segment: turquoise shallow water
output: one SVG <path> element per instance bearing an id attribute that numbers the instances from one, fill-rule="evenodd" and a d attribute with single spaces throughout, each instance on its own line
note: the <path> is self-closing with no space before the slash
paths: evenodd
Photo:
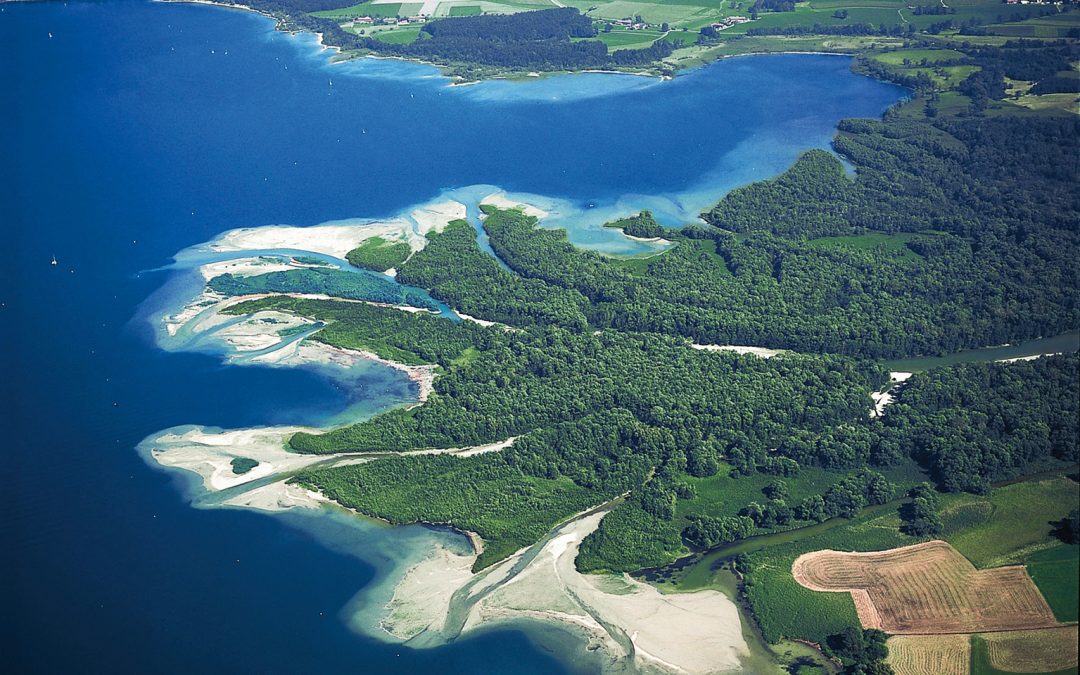
<path id="1" fill-rule="evenodd" d="M 160 350 L 140 308 L 165 285 L 184 285 L 183 272 L 158 271 L 178 252 L 232 228 L 388 216 L 451 191 L 484 184 L 540 197 L 579 244 L 631 253 L 637 246 L 593 226 L 610 215 L 652 206 L 671 225 L 686 220 L 730 187 L 778 173 L 806 148 L 826 146 L 841 117 L 878 114 L 904 92 L 851 74 L 845 57 L 777 56 L 728 60 L 666 82 L 630 76 L 588 75 L 452 88 L 429 67 L 375 60 L 333 66 L 308 36 L 283 36 L 264 18 L 235 10 L 135 2 L 0 4 L 0 97 L 0 217 L 13 245 L 0 284 L 0 315 L 3 319 L 5 459 L 12 479 L 0 495 L 5 549 L 0 583 L 11 623 L 0 639 L 5 665 L 16 672 L 227 672 L 558 672 L 566 666 L 520 631 L 504 630 L 426 652 L 369 641 L 349 629 L 341 613 L 376 601 L 379 576 L 444 535 L 417 528 L 394 530 L 332 518 L 270 517 L 248 512 L 191 509 L 181 481 L 150 469 L 133 450 L 142 438 L 161 429 L 188 423 L 224 427 L 331 422 L 345 409 L 368 414 L 409 399 L 412 386 L 397 374 L 376 367 L 347 383 L 315 371 L 225 366 L 217 353 Z"/>

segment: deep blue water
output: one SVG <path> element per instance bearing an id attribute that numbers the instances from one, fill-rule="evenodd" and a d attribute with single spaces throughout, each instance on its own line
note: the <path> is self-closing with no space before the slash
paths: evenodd
<path id="1" fill-rule="evenodd" d="M 269 21 L 247 13 L 202 7 L 129 2 L 84 3 L 0 4 L 0 224 L 9 243 L 0 289 L 5 486 L 0 490 L 4 669 L 17 672 L 107 671 L 112 672 L 560 672 L 559 663 L 517 631 L 500 631 L 427 652 L 375 643 L 350 632 L 338 614 L 380 565 L 374 553 L 323 546 L 289 520 L 238 511 L 192 509 L 168 476 L 147 467 L 132 448 L 150 432 L 185 423 L 237 427 L 324 419 L 350 402 L 347 391 L 309 371 L 227 367 L 211 355 L 161 352 L 136 310 L 166 279 L 157 269 L 178 251 L 230 228 L 282 223 L 306 225 L 343 217 L 388 215 L 452 188 L 482 183 L 560 198 L 570 205 L 642 205 L 629 194 L 662 195 L 685 211 L 737 184 L 775 174 L 805 148 L 826 146 L 840 117 L 878 114 L 903 92 L 849 73 L 847 58 L 777 56 L 729 60 L 667 82 L 627 76 L 587 76 L 450 88 L 428 67 L 377 61 L 333 66 L 305 39 L 275 34 Z M 572 234 L 584 244 L 601 235 L 582 227 Z"/>

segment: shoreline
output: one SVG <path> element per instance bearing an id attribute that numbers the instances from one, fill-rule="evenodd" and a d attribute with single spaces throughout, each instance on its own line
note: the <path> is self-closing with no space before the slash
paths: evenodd
<path id="1" fill-rule="evenodd" d="M 673 80 L 681 74 L 723 59 L 754 56 L 777 55 L 819 55 L 856 57 L 858 52 L 837 52 L 814 50 L 806 51 L 790 50 L 768 51 L 753 51 L 737 54 L 690 56 L 695 62 L 685 66 L 665 58 L 644 69 L 626 70 L 603 68 L 590 68 L 578 70 L 539 72 L 535 71 L 505 71 L 469 79 L 463 76 L 447 74 L 447 70 L 461 64 L 441 63 L 406 56 L 371 53 L 350 52 L 337 45 L 326 43 L 322 32 L 301 28 L 293 29 L 284 27 L 290 16 L 279 16 L 239 3 L 226 2 L 222 0 L 152 0 L 164 4 L 188 4 L 220 7 L 252 12 L 276 22 L 274 30 L 293 36 L 303 33 L 313 34 L 321 51 L 330 50 L 337 52 L 330 63 L 342 63 L 362 58 L 393 60 L 429 66 L 438 69 L 440 76 L 450 81 L 449 87 L 463 87 L 490 81 L 528 81 L 569 74 L 627 75 L 655 79 L 661 82 Z"/>

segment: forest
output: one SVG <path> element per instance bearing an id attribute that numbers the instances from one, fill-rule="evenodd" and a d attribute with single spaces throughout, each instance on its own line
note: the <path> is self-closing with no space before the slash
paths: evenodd
<path id="1" fill-rule="evenodd" d="M 274 297 L 236 305 L 234 314 L 272 308 L 311 317 L 326 325 L 310 338 L 408 363 L 438 365 L 434 391 L 425 403 L 320 434 L 298 433 L 289 440 L 292 450 L 305 453 L 372 452 L 401 455 L 362 465 L 305 472 L 296 477 L 347 505 L 396 523 L 439 522 L 479 533 L 487 545 L 477 568 L 496 563 L 575 512 L 613 500 L 613 508 L 582 546 L 577 565 L 584 571 L 633 571 L 749 536 L 859 515 L 864 509 L 908 495 L 901 528 L 926 535 L 937 529 L 936 491 L 987 492 L 992 484 L 1024 473 L 1076 463 L 1079 360 L 1074 354 L 1008 364 L 967 364 L 918 373 L 893 392 L 895 400 L 880 417 L 871 417 L 869 393 L 886 385 L 887 375 L 875 358 L 941 353 L 1063 332 L 1078 325 L 1075 212 L 1077 121 L 1053 117 L 920 120 L 889 114 L 883 121 L 845 120 L 833 146 L 858 170 L 852 178 L 830 152 L 808 152 L 784 175 L 735 190 L 702 216 L 707 224 L 664 229 L 646 211 L 609 224 L 637 237 L 663 235 L 674 247 L 635 265 L 572 246 L 563 231 L 543 228 L 520 210 L 487 207 L 483 225 L 498 260 L 478 246 L 473 224 L 455 220 L 397 268 L 398 278 L 462 312 L 498 323 L 491 326 L 355 303 Z M 407 454 L 415 449 L 467 447 L 516 438 L 502 451 L 467 458 Z M 769 359 L 691 348 L 691 343 L 765 345 L 793 350 Z M 288 276 L 256 281 L 223 278 L 216 284 L 284 288 Z"/>
<path id="2" fill-rule="evenodd" d="M 1075 258 L 1080 245 L 1080 123 L 1075 116 L 986 114 L 987 103 L 1003 97 L 1008 77 L 1060 89 L 1059 74 L 1076 54 L 1073 45 L 1010 41 L 1001 46 L 962 45 L 953 65 L 979 65 L 954 91 L 972 101 L 962 114 L 918 116 L 922 101 L 889 111 L 883 119 L 841 121 L 832 149 L 806 152 L 781 176 L 735 189 L 690 225 L 663 228 L 647 210 L 607 224 L 632 237 L 668 239 L 673 245 L 648 259 L 626 260 L 581 249 L 519 209 L 484 208 L 483 226 L 495 256 L 479 247 L 474 223 L 454 220 L 416 252 L 373 241 L 350 252 L 349 262 L 371 270 L 395 267 L 398 280 L 467 315 L 496 322 L 493 326 L 353 302 L 273 297 L 238 304 L 226 311 L 240 315 L 270 308 L 312 318 L 323 326 L 309 338 L 408 364 L 437 366 L 432 393 L 424 403 L 322 433 L 296 433 L 288 446 L 297 453 L 377 452 L 378 462 L 302 471 L 294 478 L 346 506 L 396 524 L 437 523 L 477 533 L 485 543 L 474 569 L 490 566 L 535 542 L 572 514 L 604 504 L 611 509 L 581 547 L 576 566 L 583 571 L 634 572 L 753 537 L 888 512 L 888 541 L 950 535 L 942 504 L 998 491 L 1002 482 L 1039 471 L 1075 467 L 1079 442 L 1080 358 L 1074 353 L 1011 363 L 967 363 L 918 372 L 892 390 L 893 402 L 874 416 L 870 395 L 890 385 L 883 359 L 941 354 L 1065 333 L 1080 326 L 1080 280 Z M 430 22 L 418 44 L 379 49 L 430 49 L 429 57 L 563 67 L 575 59 L 616 58 L 580 40 L 591 29 L 576 11 L 549 10 L 542 19 L 464 17 Z M 228 294 L 305 290 L 354 299 L 435 307 L 425 294 L 387 297 L 388 289 L 366 284 L 367 274 L 315 269 L 211 280 L 210 287 Z M 880 634 L 846 632 L 825 646 L 850 666 L 880 663 Z M 934 91 L 934 80 L 863 59 L 857 67 L 911 86 L 919 97 Z M 748 596 L 759 615 L 779 626 L 765 584 L 751 585 Z M 411 451 L 464 448 L 512 439 L 508 448 L 467 457 Z M 788 350 L 770 358 L 693 347 L 743 345 Z M 768 575 L 760 554 L 744 559 L 748 579 Z M 1076 518 L 1057 525 L 1073 533 Z"/>

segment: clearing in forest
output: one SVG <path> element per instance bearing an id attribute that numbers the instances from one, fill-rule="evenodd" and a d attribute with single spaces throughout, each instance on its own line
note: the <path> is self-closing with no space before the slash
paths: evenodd
<path id="1" fill-rule="evenodd" d="M 1059 625 L 1046 601 L 1021 565 L 977 571 L 965 557 L 943 540 L 877 552 L 853 553 L 825 550 L 804 554 L 793 562 L 792 573 L 798 583 L 811 590 L 827 592 L 849 592 L 853 598 L 860 621 L 865 628 L 876 628 L 895 634 L 932 634 L 988 632 L 1055 627 Z"/>

